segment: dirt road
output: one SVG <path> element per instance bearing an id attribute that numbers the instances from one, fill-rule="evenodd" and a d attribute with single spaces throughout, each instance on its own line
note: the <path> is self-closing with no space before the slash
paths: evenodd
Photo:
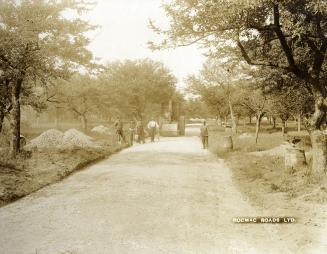
<path id="1" fill-rule="evenodd" d="M 61 182 L 48 187 L 21 200 L 0 209 L 0 253 L 9 254 L 60 254 L 64 253 L 83 254 L 168 253 L 204 253 L 291 253 L 292 244 L 281 241 L 274 229 L 279 225 L 236 225 L 231 222 L 233 216 L 251 216 L 262 215 L 250 206 L 233 185 L 229 169 L 217 158 L 201 148 L 198 138 L 166 138 L 157 143 L 135 146 L 124 151 L 102 162 L 76 174 Z"/>

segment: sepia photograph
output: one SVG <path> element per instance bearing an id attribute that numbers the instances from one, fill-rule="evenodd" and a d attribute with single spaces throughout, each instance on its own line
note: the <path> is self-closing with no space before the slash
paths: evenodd
<path id="1" fill-rule="evenodd" d="M 0 254 L 327 254 L 327 0 L 0 0 Z"/>

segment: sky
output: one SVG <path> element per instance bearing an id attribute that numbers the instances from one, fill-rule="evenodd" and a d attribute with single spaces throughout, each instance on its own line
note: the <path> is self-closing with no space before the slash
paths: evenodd
<path id="1" fill-rule="evenodd" d="M 93 24 L 101 25 L 100 27 L 92 37 L 92 41 L 89 47 L 96 57 L 100 57 L 103 63 L 119 60 L 129 59 L 148 58 L 161 61 L 169 68 L 179 81 L 178 86 L 182 89 L 185 85 L 183 81 L 189 74 L 197 73 L 201 68 L 204 61 L 204 57 L 199 49 L 195 45 L 187 47 L 183 47 L 175 49 L 159 51 L 151 51 L 147 46 L 147 42 L 153 40 L 157 41 L 158 37 L 149 27 L 149 19 L 154 20 L 156 24 L 164 27 L 168 25 L 168 20 L 161 6 L 161 0 L 98 0 L 95 8 L 87 15 L 87 19 Z"/>

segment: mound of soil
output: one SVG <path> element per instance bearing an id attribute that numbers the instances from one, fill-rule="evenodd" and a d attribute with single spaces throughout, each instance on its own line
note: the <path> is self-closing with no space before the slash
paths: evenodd
<path id="1" fill-rule="evenodd" d="M 28 147 L 30 147 L 35 148 L 33 147 L 40 148 L 51 148 L 60 146 L 62 144 L 62 140 L 64 135 L 65 134 L 60 131 L 55 129 L 49 129 L 41 134 L 41 135 L 31 141 L 28 145 Z"/>
<path id="2" fill-rule="evenodd" d="M 66 148 L 79 147 L 83 148 L 90 147 L 94 147 L 93 138 L 88 136 L 81 132 L 75 129 L 68 130 L 64 133 L 55 129 L 51 129 L 46 131 L 36 138 L 31 141 L 27 146 L 29 148 Z"/>
<path id="3" fill-rule="evenodd" d="M 68 130 L 64 133 L 61 146 L 65 148 L 70 147 L 94 147 L 95 145 L 92 141 L 93 138 L 88 136 L 81 132 L 75 129 L 71 129 L 69 130 Z"/>

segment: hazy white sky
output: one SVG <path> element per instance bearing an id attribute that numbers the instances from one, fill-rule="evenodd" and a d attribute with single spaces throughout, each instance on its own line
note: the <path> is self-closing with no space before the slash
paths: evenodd
<path id="1" fill-rule="evenodd" d="M 94 37 L 90 47 L 96 57 L 100 57 L 103 62 L 118 60 L 143 58 L 148 57 L 157 60 L 163 61 L 166 66 L 173 72 L 178 79 L 181 86 L 185 77 L 189 74 L 197 72 L 202 66 L 204 58 L 196 46 L 179 48 L 174 50 L 157 51 L 153 52 L 147 48 L 147 42 L 154 39 L 158 38 L 152 30 L 148 28 L 149 19 L 155 20 L 156 24 L 167 25 L 168 22 L 164 12 L 161 7 L 161 0 L 97 0 L 98 4 L 90 14 L 88 18 L 93 24 L 97 24 L 101 26 Z"/>

